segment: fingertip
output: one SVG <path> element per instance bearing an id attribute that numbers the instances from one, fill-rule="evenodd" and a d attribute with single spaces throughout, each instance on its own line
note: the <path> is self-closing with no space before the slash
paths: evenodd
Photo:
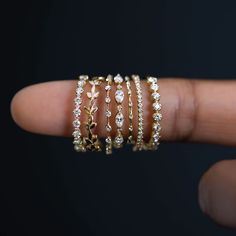
<path id="1" fill-rule="evenodd" d="M 199 204 L 202 211 L 212 219 L 221 225 L 232 228 L 236 228 L 236 161 L 230 160 L 225 160 L 216 163 L 203 175 L 199 184 Z"/>
<path id="2" fill-rule="evenodd" d="M 28 87 L 27 87 L 20 90 L 13 96 L 10 106 L 11 115 L 14 121 L 17 125 L 23 129 L 27 129 L 28 128 L 24 125 L 27 123 L 25 119 L 26 118 L 27 120 L 27 112 L 25 112 L 25 105 L 26 99 L 25 101 L 25 96 L 27 93 Z"/>

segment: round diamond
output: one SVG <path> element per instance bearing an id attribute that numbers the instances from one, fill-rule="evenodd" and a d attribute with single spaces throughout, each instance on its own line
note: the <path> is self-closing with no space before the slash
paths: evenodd
<path id="1" fill-rule="evenodd" d="M 153 129 L 154 131 L 158 131 L 158 133 L 161 129 L 161 127 L 159 123 L 156 123 L 153 125 Z"/>
<path id="2" fill-rule="evenodd" d="M 115 98 L 118 103 L 122 103 L 122 102 L 124 98 L 124 92 L 121 90 L 117 90 L 115 94 Z"/>
<path id="3" fill-rule="evenodd" d="M 82 87 L 78 87 L 76 90 L 76 93 L 79 94 L 80 94 L 84 91 Z"/>
<path id="4" fill-rule="evenodd" d="M 154 113 L 153 115 L 153 119 L 156 121 L 161 121 L 162 117 L 163 116 L 159 113 Z"/>
<path id="5" fill-rule="evenodd" d="M 79 138 L 81 136 L 81 132 L 77 130 L 78 131 L 74 131 L 72 135 L 76 138 Z"/>
<path id="6" fill-rule="evenodd" d="M 82 103 L 82 99 L 80 97 L 76 97 L 74 100 L 75 104 L 81 105 L 80 104 Z"/>
<path id="7" fill-rule="evenodd" d="M 157 78 L 153 77 L 149 77 L 148 80 L 148 82 L 153 83 L 153 82 L 157 82 Z"/>
<path id="8" fill-rule="evenodd" d="M 75 128 L 79 128 L 80 126 L 80 121 L 77 119 L 73 121 L 73 125 Z"/>
<path id="9" fill-rule="evenodd" d="M 160 94 L 155 92 L 153 94 L 152 92 L 152 96 L 155 100 L 159 100 L 160 98 Z"/>
<path id="10" fill-rule="evenodd" d="M 153 91 L 157 91 L 159 88 L 159 86 L 155 83 L 154 82 L 151 86 L 151 88 Z"/>
<path id="11" fill-rule="evenodd" d="M 75 109 L 73 112 L 76 117 L 80 116 L 81 112 L 81 110 L 79 109 Z"/>
<path id="12" fill-rule="evenodd" d="M 83 80 L 81 80 L 77 82 L 77 84 L 79 87 L 83 87 L 85 85 L 85 81 Z"/>
<path id="13" fill-rule="evenodd" d="M 153 103 L 153 106 L 154 110 L 159 111 L 161 110 L 161 104 L 157 103 L 159 102 L 154 102 L 156 103 Z"/>
<path id="14" fill-rule="evenodd" d="M 119 74 L 115 76 L 114 79 L 115 83 L 122 83 L 123 82 L 123 78 L 119 75 L 121 74 Z"/>

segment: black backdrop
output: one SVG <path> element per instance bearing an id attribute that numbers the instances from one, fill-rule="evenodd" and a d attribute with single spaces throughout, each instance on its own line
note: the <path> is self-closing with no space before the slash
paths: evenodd
<path id="1" fill-rule="evenodd" d="M 44 81 L 72 79 L 78 74 L 102 74 L 115 73 L 128 74 L 133 73 L 195 78 L 236 78 L 235 56 L 236 52 L 235 41 L 236 1 L 207 0 L 117 1 L 70 1 L 48 0 L 46 1 L 11 1 L 3 7 L 2 50 L 4 65 L 2 71 L 1 100 L 2 137 L 6 137 L 1 146 L 2 152 L 0 160 L 1 193 L 0 229 L 1 235 L 110 235 L 206 235 L 223 236 L 236 235 L 232 231 L 219 227 L 201 213 L 198 205 L 197 192 L 199 178 L 208 167 L 222 158 L 236 156 L 235 149 L 211 145 L 166 143 L 162 145 L 157 153 L 134 153 L 127 151 L 118 152 L 109 159 L 102 154 L 79 155 L 74 152 L 70 139 L 40 136 L 24 132 L 15 125 L 10 117 L 9 107 L 10 101 L 15 92 L 24 86 Z"/>

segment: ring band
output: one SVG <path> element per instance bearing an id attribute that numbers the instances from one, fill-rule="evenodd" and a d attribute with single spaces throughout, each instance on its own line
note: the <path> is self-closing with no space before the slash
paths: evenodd
<path id="1" fill-rule="evenodd" d="M 112 76 L 110 75 L 108 75 L 106 79 L 107 85 L 105 86 L 106 94 L 105 100 L 106 106 L 106 110 L 105 114 L 106 116 L 107 122 L 105 126 L 107 132 L 107 136 L 105 140 L 106 144 L 106 154 L 112 154 L 112 143 L 111 132 L 112 128 L 110 123 L 110 119 L 112 112 L 111 114 L 110 104 L 111 100 L 110 95 L 110 91 L 112 87 Z"/>
<path id="2" fill-rule="evenodd" d="M 106 132 L 105 145 L 105 154 L 112 154 L 112 148 L 119 148 L 123 147 L 124 141 L 123 133 L 128 133 L 127 144 L 133 144 L 133 151 L 152 150 L 157 150 L 160 144 L 161 122 L 162 118 L 159 88 L 158 79 L 155 77 L 150 76 L 146 77 L 146 82 L 149 88 L 148 91 L 150 95 L 152 106 L 152 124 L 150 136 L 148 142 L 144 142 L 144 112 L 146 108 L 143 103 L 143 87 L 139 75 L 125 76 L 124 78 L 118 73 L 114 78 L 111 74 L 106 77 L 94 77 L 90 79 L 87 75 L 79 75 L 76 87 L 76 95 L 74 99 L 73 122 L 73 134 L 72 132 L 74 148 L 77 152 L 96 151 L 102 151 L 102 143 L 95 130 L 98 124 L 96 120 L 100 104 L 97 105 L 98 96 L 100 99 L 100 86 L 103 82 L 107 83 L 101 88 L 105 89 L 105 96 L 100 100 L 105 102 L 105 111 L 106 123 L 104 124 Z M 137 137 L 134 138 L 134 122 L 136 122 L 133 112 L 135 99 L 136 100 L 137 118 Z M 116 106 L 114 125 L 111 120 L 113 110 L 112 107 L 112 101 L 114 98 Z M 123 102 L 126 95 L 127 97 L 125 106 L 126 104 L 128 110 L 127 113 L 123 111 Z M 89 91 L 83 94 L 86 83 L 90 84 Z M 81 129 L 81 124 L 84 124 L 85 130 L 85 135 L 82 136 Z M 124 93 L 122 84 L 125 80 L 127 94 Z M 81 119 L 82 112 L 86 113 L 82 117 L 86 119 L 85 124 Z M 111 93 L 113 84 L 115 85 L 115 94 Z M 116 129 L 115 137 L 112 137 L 112 129 Z M 86 98 L 85 105 L 81 109 L 83 102 L 84 95 Z M 125 132 L 124 127 L 128 127 L 128 132 Z M 125 114 L 127 114 L 129 118 L 125 119 Z M 134 88 L 134 92 L 132 92 L 132 88 Z M 125 122 L 129 123 L 125 126 Z"/>
<path id="3" fill-rule="evenodd" d="M 137 75 L 133 75 L 132 78 L 134 82 L 136 89 L 137 102 L 138 118 L 138 127 L 137 140 L 134 146 L 133 147 L 133 151 L 141 151 L 145 149 L 145 146 L 143 138 L 144 134 L 144 128 L 143 119 L 144 121 L 143 114 L 143 105 L 142 90 L 141 86 L 140 77 Z"/>
<path id="4" fill-rule="evenodd" d="M 123 79 L 119 74 L 114 77 L 114 81 L 116 85 L 115 100 L 117 104 L 117 112 L 115 117 L 115 121 L 117 129 L 117 133 L 115 138 L 114 141 L 114 147 L 117 148 L 121 148 L 123 144 L 124 140 L 122 132 L 122 129 L 124 121 L 124 116 L 122 110 L 122 103 L 124 99 L 124 93 L 122 89 L 122 85 Z"/>
<path id="5" fill-rule="evenodd" d="M 88 81 L 88 76 L 86 75 L 80 75 L 77 82 L 76 92 L 76 96 L 74 100 L 75 105 L 75 109 L 73 111 L 74 119 L 73 124 L 74 130 L 72 136 L 73 134 L 74 139 L 73 143 L 74 145 L 74 149 L 79 152 L 85 152 L 86 150 L 84 147 L 83 143 L 83 139 L 82 139 L 80 127 L 81 125 L 80 117 L 81 113 L 82 95 L 87 79 Z"/>
<path id="6" fill-rule="evenodd" d="M 96 104 L 96 99 L 97 99 L 99 95 L 99 91 L 96 90 L 96 86 L 99 86 L 104 79 L 103 77 L 96 77 L 89 81 L 89 82 L 91 86 L 91 89 L 88 93 L 87 91 L 87 96 L 89 99 L 89 104 L 86 106 L 84 106 L 84 109 L 87 115 L 87 121 L 85 127 L 87 131 L 87 137 L 84 137 L 83 140 L 84 145 L 86 149 L 86 150 L 93 151 L 101 151 L 101 143 L 97 136 L 98 135 L 93 133 L 93 129 L 97 126 L 97 122 L 94 121 L 95 114 L 98 110 L 98 106 Z"/>
<path id="7" fill-rule="evenodd" d="M 129 144 L 134 144 L 133 133 L 132 135 L 133 131 L 133 113 L 132 108 L 133 110 L 132 96 L 132 92 L 131 88 L 130 79 L 127 75 L 125 78 L 127 88 L 128 100 L 128 110 L 129 126 L 128 128 L 129 132 L 127 142 Z"/>
<path id="8" fill-rule="evenodd" d="M 153 121 L 151 135 L 150 139 L 147 146 L 149 150 L 157 150 L 159 143 L 161 127 L 160 122 L 162 118 L 161 112 L 160 114 L 161 108 L 160 99 L 160 95 L 158 91 L 159 90 L 159 86 L 157 83 L 157 78 L 153 77 L 148 77 L 147 79 L 147 83 L 148 83 L 150 88 L 152 100 L 153 101 L 152 105 L 153 111 Z"/>

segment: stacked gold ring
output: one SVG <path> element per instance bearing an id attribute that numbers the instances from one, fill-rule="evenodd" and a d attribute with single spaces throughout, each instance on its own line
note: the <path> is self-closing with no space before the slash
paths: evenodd
<path id="1" fill-rule="evenodd" d="M 105 113 L 106 121 L 104 128 L 107 134 L 105 141 L 106 146 L 105 149 L 107 154 L 112 154 L 112 147 L 121 148 L 124 144 L 124 139 L 123 135 L 125 131 L 123 127 L 128 127 L 128 134 L 127 143 L 133 145 L 133 151 L 152 150 L 156 150 L 159 146 L 161 127 L 160 121 L 162 120 L 160 97 L 158 79 L 150 76 L 145 79 L 149 87 L 150 96 L 152 103 L 152 127 L 150 137 L 148 142 L 144 142 L 144 114 L 145 108 L 143 102 L 143 89 L 140 77 L 137 75 L 132 75 L 131 77 L 125 76 L 125 82 L 122 76 L 119 74 L 114 77 L 110 75 L 106 77 L 94 77 L 90 79 L 87 75 L 81 75 L 77 81 L 76 94 L 74 101 L 75 106 L 73 112 L 74 119 L 72 124 L 74 128 L 73 133 L 74 141 L 73 139 L 74 149 L 79 152 L 94 151 L 102 151 L 102 143 L 97 134 L 96 133 L 97 121 L 96 117 L 98 116 L 99 108 L 97 99 L 102 94 L 106 96 L 102 98 L 105 104 Z M 134 137 L 133 116 L 133 102 L 136 98 L 137 110 L 137 138 Z M 111 124 L 112 111 L 111 106 L 113 98 L 116 104 L 116 111 L 114 115 L 115 120 L 115 124 Z M 86 84 L 90 85 L 89 89 L 85 96 L 83 94 Z M 127 112 L 129 118 L 125 119 L 124 107 L 122 107 L 127 105 Z M 83 111 L 85 114 L 86 123 L 81 121 L 81 115 Z M 84 125 L 85 134 L 82 137 L 81 130 L 81 125 Z M 115 85 L 115 91 L 114 98 L 111 93 L 113 84 Z M 83 97 L 88 102 L 81 109 Z M 111 130 L 116 128 L 115 137 L 112 137 Z M 123 88 L 123 83 L 125 83 L 127 93 L 124 93 Z M 135 91 L 132 91 L 131 82 L 134 85 Z M 127 97 L 127 103 L 123 104 L 126 95 Z M 102 88 L 105 89 L 105 93 L 100 93 Z M 105 81 L 105 86 L 99 86 Z M 125 121 L 128 120 L 128 124 L 125 126 Z"/>

